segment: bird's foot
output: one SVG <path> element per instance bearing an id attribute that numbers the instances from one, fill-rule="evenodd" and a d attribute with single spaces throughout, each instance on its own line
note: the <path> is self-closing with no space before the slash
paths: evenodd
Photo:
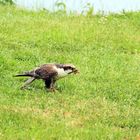
<path id="1" fill-rule="evenodd" d="M 19 88 L 22 90 L 25 90 L 26 88 L 27 87 L 23 86 Z"/>
<path id="2" fill-rule="evenodd" d="M 54 88 L 50 88 L 46 90 L 49 92 L 54 92 L 58 91 Z"/>

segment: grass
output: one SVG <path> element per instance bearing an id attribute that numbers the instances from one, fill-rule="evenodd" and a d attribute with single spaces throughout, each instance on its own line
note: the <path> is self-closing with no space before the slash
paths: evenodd
<path id="1" fill-rule="evenodd" d="M 46 11 L 34 12 L 24 10 L 9 6 L 0 6 L 0 93 L 0 139 L 4 140 L 29 139 L 52 139 L 85 140 L 89 139 L 104 140 L 134 140 L 140 137 L 140 27 L 140 12 L 117 14 L 111 14 L 107 16 L 98 15 L 90 17 L 79 16 L 73 15 L 67 16 L 60 13 L 47 13 Z M 70 76 L 59 81 L 57 84 L 59 90 L 56 94 L 45 92 L 43 81 L 36 81 L 25 91 L 18 89 L 22 85 L 25 78 L 13 78 L 12 76 L 23 71 L 29 70 L 38 65 L 51 62 L 66 63 L 73 63 L 79 68 L 80 74 L 76 76 Z"/>

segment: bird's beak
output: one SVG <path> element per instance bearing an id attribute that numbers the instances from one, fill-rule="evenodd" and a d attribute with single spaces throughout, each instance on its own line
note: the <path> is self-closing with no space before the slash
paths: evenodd
<path id="1" fill-rule="evenodd" d="M 73 73 L 76 74 L 80 73 L 78 69 L 75 69 L 74 68 Z"/>

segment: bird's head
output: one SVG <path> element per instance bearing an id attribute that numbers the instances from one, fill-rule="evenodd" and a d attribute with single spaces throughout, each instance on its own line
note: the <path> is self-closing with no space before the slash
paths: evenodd
<path id="1" fill-rule="evenodd" d="M 64 64 L 63 67 L 64 71 L 68 74 L 74 73 L 75 74 L 79 73 L 78 69 L 72 64 Z"/>

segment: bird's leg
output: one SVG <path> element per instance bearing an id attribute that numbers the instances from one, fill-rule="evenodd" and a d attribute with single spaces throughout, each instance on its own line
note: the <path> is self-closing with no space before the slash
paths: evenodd
<path id="1" fill-rule="evenodd" d="M 50 90 L 54 92 L 55 92 L 55 80 L 53 79 L 51 79 Z"/>
<path id="2" fill-rule="evenodd" d="M 54 92 L 55 90 L 54 86 L 55 80 L 51 79 L 45 79 L 45 87 L 49 90 L 47 91 Z"/>
<path id="3" fill-rule="evenodd" d="M 21 88 L 21 89 L 25 89 L 26 86 L 32 83 L 35 79 L 36 78 L 32 77 L 28 79 Z"/>

